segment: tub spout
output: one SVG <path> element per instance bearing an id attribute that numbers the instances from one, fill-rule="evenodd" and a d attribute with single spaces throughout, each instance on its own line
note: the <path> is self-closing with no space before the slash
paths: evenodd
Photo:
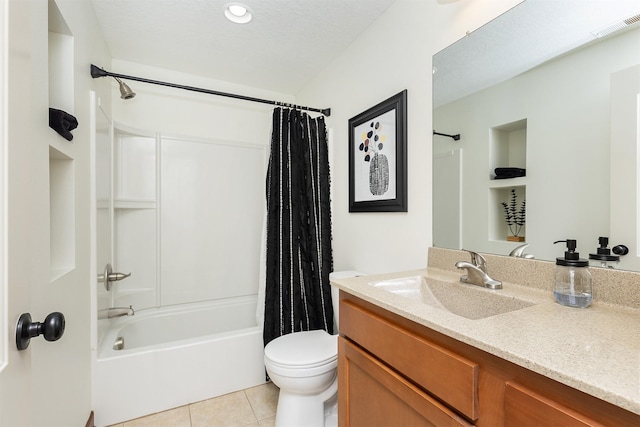
<path id="1" fill-rule="evenodd" d="M 135 314 L 135 312 L 132 306 L 127 307 L 115 307 L 104 309 L 98 311 L 98 319 L 109 319 L 117 317 L 127 316 L 131 316 Z"/>

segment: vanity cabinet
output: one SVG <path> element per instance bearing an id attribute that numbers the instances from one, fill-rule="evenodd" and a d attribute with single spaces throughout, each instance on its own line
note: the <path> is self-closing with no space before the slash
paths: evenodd
<path id="1" fill-rule="evenodd" d="M 341 369 L 339 391 L 341 401 L 346 401 L 349 409 L 348 421 L 343 420 L 339 425 L 368 426 L 415 426 L 419 425 L 434 426 L 473 426 L 470 423 L 406 378 L 370 354 L 343 337 L 339 337 L 339 348 Z M 338 411 L 345 412 L 342 405 Z"/>
<path id="2" fill-rule="evenodd" d="M 603 425 L 640 426 L 640 416 L 444 335 L 347 293 L 340 292 L 340 335 L 338 343 L 339 409 L 339 426 L 469 426 L 598 426 Z"/>

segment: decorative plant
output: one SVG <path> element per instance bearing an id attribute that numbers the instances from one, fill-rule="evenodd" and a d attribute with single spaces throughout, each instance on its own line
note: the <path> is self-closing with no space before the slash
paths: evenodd
<path id="1" fill-rule="evenodd" d="M 519 209 L 517 205 L 517 195 L 515 189 L 511 189 L 510 203 L 503 202 L 501 203 L 504 209 L 505 215 L 505 220 L 513 236 L 517 236 L 521 232 L 526 220 L 526 200 L 522 200 Z"/>

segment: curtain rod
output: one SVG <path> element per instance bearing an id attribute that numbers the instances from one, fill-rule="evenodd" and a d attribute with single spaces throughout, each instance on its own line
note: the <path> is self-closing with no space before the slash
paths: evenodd
<path id="1" fill-rule="evenodd" d="M 460 140 L 460 134 L 451 135 L 437 132 L 434 129 L 433 131 L 433 135 L 438 135 L 452 138 L 454 141 Z"/>
<path id="2" fill-rule="evenodd" d="M 317 112 L 329 117 L 331 112 L 331 108 L 322 109 L 314 108 L 281 102 L 222 92 L 190 86 L 181 85 L 177 84 L 154 80 L 114 73 L 105 70 L 91 64 L 91 74 L 92 78 L 96 78 L 108 76 L 116 78 L 124 79 L 159 85 L 187 90 L 197 92 L 227 97 L 249 101 L 280 106 L 308 111 Z"/>

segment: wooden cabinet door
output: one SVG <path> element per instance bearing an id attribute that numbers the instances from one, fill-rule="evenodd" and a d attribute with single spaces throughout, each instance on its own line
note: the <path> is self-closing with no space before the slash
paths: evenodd
<path id="1" fill-rule="evenodd" d="M 340 304 L 340 315 L 341 333 L 360 346 L 379 360 L 404 377 L 408 378 L 420 388 L 428 392 L 469 420 L 476 420 L 478 416 L 479 365 L 475 362 L 446 349 L 425 338 L 354 303 L 342 300 Z"/>
<path id="2" fill-rule="evenodd" d="M 344 427 L 411 426 L 472 426 L 468 422 L 441 403 L 378 360 L 343 337 L 339 337 L 338 345 L 339 395 L 339 426 Z"/>
<path id="3" fill-rule="evenodd" d="M 553 426 L 574 427 L 601 426 L 603 425 L 575 411 L 536 393 L 516 383 L 507 382 L 505 388 L 505 402 L 504 407 L 505 423 L 505 427 L 522 427 Z"/>

